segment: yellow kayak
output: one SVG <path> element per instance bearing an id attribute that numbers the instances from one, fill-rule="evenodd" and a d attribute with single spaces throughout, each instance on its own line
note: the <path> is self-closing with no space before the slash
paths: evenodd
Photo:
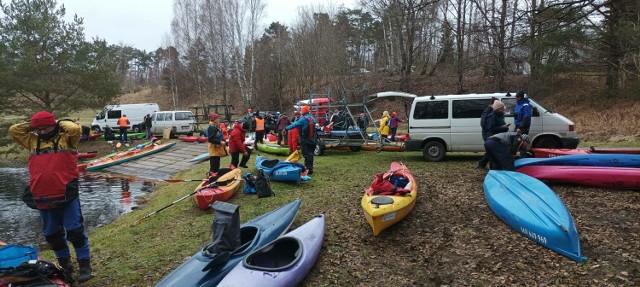
<path id="1" fill-rule="evenodd" d="M 402 162 L 392 162 L 390 170 L 383 175 L 378 174 L 372 183 L 372 186 L 366 190 L 361 202 L 365 217 L 372 228 L 374 235 L 377 235 L 385 229 L 395 224 L 407 216 L 415 206 L 417 195 L 418 186 L 413 176 L 408 168 Z"/>

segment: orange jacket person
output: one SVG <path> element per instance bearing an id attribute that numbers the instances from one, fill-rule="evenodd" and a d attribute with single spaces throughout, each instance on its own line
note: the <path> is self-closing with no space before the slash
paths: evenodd
<path id="1" fill-rule="evenodd" d="M 77 166 L 77 149 L 81 136 L 81 127 L 70 120 L 57 121 L 52 113 L 42 111 L 34 114 L 29 122 L 12 125 L 8 132 L 15 142 L 29 150 L 28 166 L 30 177 L 28 186 L 23 194 L 23 201 L 31 208 L 39 210 L 44 237 L 49 244 L 61 266 L 71 273 L 73 269 L 70 250 L 67 241 L 71 242 L 74 247 L 79 264 L 79 283 L 91 279 L 90 251 L 88 237 L 83 226 L 83 219 L 80 206 L 78 181 L 79 173 Z"/>
<path id="2" fill-rule="evenodd" d="M 123 114 L 122 117 L 120 117 L 117 123 L 119 127 L 120 133 L 120 141 L 125 142 L 127 142 L 127 130 L 130 124 L 130 122 L 126 116 L 127 115 Z"/>

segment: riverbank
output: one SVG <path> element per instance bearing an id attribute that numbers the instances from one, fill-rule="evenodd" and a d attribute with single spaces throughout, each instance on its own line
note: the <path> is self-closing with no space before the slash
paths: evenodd
<path id="1" fill-rule="evenodd" d="M 316 168 L 311 181 L 297 186 L 272 182 L 275 197 L 261 199 L 239 192 L 229 202 L 240 206 L 241 223 L 299 197 L 303 201 L 293 227 L 297 227 L 319 213 L 325 214 L 327 231 L 320 258 L 302 286 L 347 286 L 522 285 L 532 282 L 541 285 L 564 285 L 583 286 L 592 285 L 631 286 L 640 284 L 640 234 L 640 194 L 636 191 L 617 191 L 595 188 L 564 186 L 552 186 L 571 211 L 581 238 L 583 255 L 590 257 L 586 263 L 576 263 L 534 243 L 509 228 L 492 213 L 484 199 L 482 184 L 486 171 L 474 169 L 474 164 L 481 156 L 473 154 L 451 154 L 444 162 L 426 163 L 419 152 L 350 152 L 328 151 L 325 156 L 315 158 Z M 200 211 L 189 198 L 139 223 L 140 218 L 193 191 L 197 183 L 162 183 L 157 191 L 147 197 L 147 205 L 90 234 L 96 278 L 80 286 L 152 286 L 210 240 L 213 211 Z M 359 206 L 362 192 L 370 183 L 375 173 L 386 171 L 390 161 L 403 161 L 417 177 L 420 191 L 415 209 L 403 221 L 374 238 Z M 209 164 L 203 163 L 186 172 L 179 174 L 175 178 L 198 179 L 206 172 Z M 247 171 L 255 173 L 253 156 Z M 227 156 L 222 161 L 223 167 L 230 162 Z M 45 257 L 52 259 L 52 252 L 46 251 Z"/>

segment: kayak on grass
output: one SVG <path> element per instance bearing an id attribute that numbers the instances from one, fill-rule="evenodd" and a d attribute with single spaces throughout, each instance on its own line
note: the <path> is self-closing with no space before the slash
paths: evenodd
<path id="1" fill-rule="evenodd" d="M 523 173 L 543 181 L 553 183 L 565 183 L 606 188 L 615 189 L 640 189 L 640 168 L 603 167 L 595 166 L 524 166 L 515 171 Z"/>
<path id="2" fill-rule="evenodd" d="M 240 169 L 235 169 L 227 170 L 223 175 L 222 173 L 223 169 L 220 169 L 218 178 L 213 183 L 206 180 L 201 183 L 196 189 L 197 192 L 193 195 L 194 200 L 198 208 L 205 210 L 216 201 L 225 201 L 232 197 L 238 190 L 242 182 L 241 178 L 242 174 Z"/>
<path id="3" fill-rule="evenodd" d="M 277 159 L 270 159 L 266 157 L 258 156 L 256 158 L 256 168 L 263 171 L 265 175 L 274 181 L 294 182 L 298 183 L 302 180 L 301 177 L 304 171 L 306 171 L 306 167 L 302 164 L 295 162 L 281 161 Z"/>

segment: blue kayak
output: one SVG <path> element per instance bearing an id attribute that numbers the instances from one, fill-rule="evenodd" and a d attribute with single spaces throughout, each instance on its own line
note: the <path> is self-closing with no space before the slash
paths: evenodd
<path id="1" fill-rule="evenodd" d="M 208 152 L 206 152 L 202 154 L 197 156 L 192 159 L 189 160 L 189 162 L 200 162 L 206 160 L 210 158 L 210 156 Z"/>
<path id="2" fill-rule="evenodd" d="M 240 228 L 241 246 L 232 252 L 226 260 L 211 269 L 208 268 L 215 259 L 209 256 L 205 248 L 201 249 L 189 259 L 169 274 L 155 286 L 196 286 L 200 287 L 209 286 L 216 286 L 227 274 L 234 267 L 249 254 L 281 236 L 287 231 L 293 221 L 300 206 L 301 200 L 296 198 L 296 200 L 279 208 L 255 218 L 241 225 Z"/>
<path id="3" fill-rule="evenodd" d="M 591 166 L 614 167 L 640 167 L 640 155 L 632 154 L 578 154 L 574 155 L 570 155 L 545 158 L 526 158 L 515 160 L 515 168 L 517 169 L 524 166 L 545 165 L 568 166 Z"/>
<path id="4" fill-rule="evenodd" d="M 298 286 L 309 272 L 318 258 L 324 238 L 325 226 L 325 220 L 324 215 L 318 215 L 303 225 L 248 255 L 240 264 L 236 265 L 217 287 L 267 287 L 290 286 Z"/>
<path id="5" fill-rule="evenodd" d="M 550 188 L 540 181 L 527 175 L 516 172 L 490 170 L 486 176 L 484 182 L 485 197 L 489 206 L 498 217 L 516 231 L 535 242 L 571 259 L 581 263 L 587 259 L 581 255 L 579 236 L 570 213 L 562 201 Z"/>
<path id="6" fill-rule="evenodd" d="M 263 171 L 265 175 L 274 181 L 294 182 L 299 183 L 301 180 L 301 173 L 306 169 L 303 164 L 277 160 L 279 159 L 270 159 L 266 157 L 258 156 L 256 158 L 256 168 Z"/>

